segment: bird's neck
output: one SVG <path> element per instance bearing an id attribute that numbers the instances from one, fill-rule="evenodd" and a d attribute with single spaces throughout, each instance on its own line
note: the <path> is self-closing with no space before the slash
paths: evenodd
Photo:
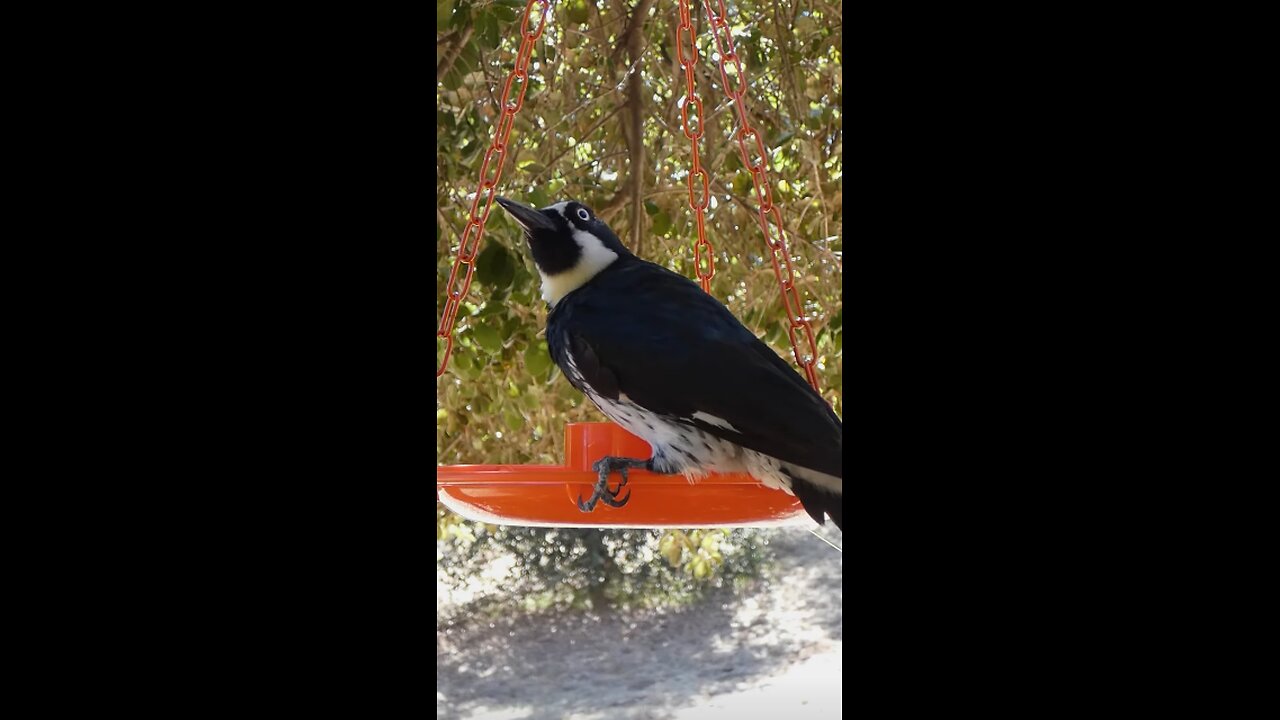
<path id="1" fill-rule="evenodd" d="M 542 297 L 553 307 L 568 294 L 581 287 L 622 257 L 619 253 L 607 247 L 592 236 L 587 236 L 593 241 L 580 240 L 581 254 L 575 264 L 567 270 L 553 274 L 547 274 L 539 271 L 542 278 Z"/>

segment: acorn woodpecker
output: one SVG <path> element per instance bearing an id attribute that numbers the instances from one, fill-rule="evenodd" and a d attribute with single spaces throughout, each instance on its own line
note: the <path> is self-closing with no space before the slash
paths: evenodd
<path id="1" fill-rule="evenodd" d="M 745 472 L 769 487 L 792 493 L 820 525 L 825 513 L 842 530 L 842 421 L 797 372 L 737 320 L 726 307 L 686 277 L 634 256 L 593 210 L 578 202 L 560 202 L 539 210 L 497 196 L 496 200 L 521 227 L 542 280 L 542 296 L 550 305 L 546 333 L 550 354 L 572 385 L 587 395 L 609 419 L 651 444 L 653 455 L 646 459 L 605 457 L 592 467 L 600 475 L 592 498 L 578 506 L 587 513 L 599 502 L 620 508 L 630 496 L 619 497 L 631 467 L 662 473 L 682 473 L 692 480 L 711 472 Z M 617 488 L 609 488 L 608 477 L 617 470 L 622 478 Z"/>

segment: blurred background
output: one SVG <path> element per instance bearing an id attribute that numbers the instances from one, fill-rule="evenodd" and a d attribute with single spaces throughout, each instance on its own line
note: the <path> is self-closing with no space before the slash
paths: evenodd
<path id="1" fill-rule="evenodd" d="M 614 718 L 755 717 L 757 712 L 797 709 L 814 718 L 840 709 L 842 567 L 840 554 L 805 529 L 616 531 L 502 527 L 466 521 L 437 506 L 437 717 Z M 687 191 L 691 143 L 680 127 L 685 78 L 676 58 L 677 1 L 555 1 L 533 51 L 524 106 L 515 118 L 498 193 L 537 207 L 574 198 L 594 209 L 636 254 L 692 278 L 696 235 Z M 817 339 L 820 391 L 842 417 L 842 5 L 807 0 L 738 0 L 725 5 L 747 78 L 747 109 L 767 148 L 774 201 L 781 209 L 796 279 Z M 560 464 L 565 423 L 604 421 L 603 416 L 559 375 L 541 335 L 547 317 L 536 272 L 515 225 L 496 206 L 488 220 L 473 284 L 458 316 L 450 368 L 437 381 L 437 463 Z M 437 0 L 437 325 L 447 283 L 498 114 L 498 97 L 515 60 L 525 3 L 519 0 Z M 737 114 L 723 89 L 703 6 L 690 4 L 700 56 L 695 72 L 706 131 L 698 146 L 713 190 L 705 228 L 716 255 L 712 293 L 788 362 L 793 363 L 778 284 L 756 219 L 755 191 L 732 138 Z M 840 533 L 829 525 L 819 531 L 841 545 Z"/>

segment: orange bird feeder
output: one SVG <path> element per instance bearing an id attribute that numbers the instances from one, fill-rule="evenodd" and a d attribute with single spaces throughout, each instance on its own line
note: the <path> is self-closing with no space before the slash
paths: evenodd
<path id="1" fill-rule="evenodd" d="M 615 508 L 601 504 L 586 514 L 575 505 L 578 497 L 590 497 L 598 477 L 591 465 L 605 455 L 644 458 L 652 456 L 650 444 L 612 423 L 573 423 L 566 425 L 565 444 L 567 457 L 565 465 L 458 465 L 437 467 L 437 489 L 439 500 L 453 512 L 472 521 L 525 526 L 635 528 L 674 527 L 768 527 L 797 524 L 814 524 L 798 500 L 784 491 L 767 488 L 747 474 L 713 474 L 691 483 L 682 475 L 667 475 L 632 469 L 628 474 L 631 497 L 623 507 Z M 610 476 L 611 486 L 621 481 L 617 471 Z"/>

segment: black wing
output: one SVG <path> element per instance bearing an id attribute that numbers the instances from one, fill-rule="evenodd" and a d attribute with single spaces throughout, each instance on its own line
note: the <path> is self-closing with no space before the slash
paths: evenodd
<path id="1" fill-rule="evenodd" d="M 565 369 L 570 352 L 581 378 L 599 394 L 612 399 L 623 393 L 644 408 L 696 426 L 716 436 L 775 458 L 842 478 L 842 424 L 831 409 L 794 369 L 745 328 L 725 307 L 686 278 L 651 263 L 627 259 L 613 264 L 590 282 L 562 299 L 548 318 L 548 342 L 555 361 Z M 692 416 L 700 412 L 729 423 L 734 431 Z"/>

